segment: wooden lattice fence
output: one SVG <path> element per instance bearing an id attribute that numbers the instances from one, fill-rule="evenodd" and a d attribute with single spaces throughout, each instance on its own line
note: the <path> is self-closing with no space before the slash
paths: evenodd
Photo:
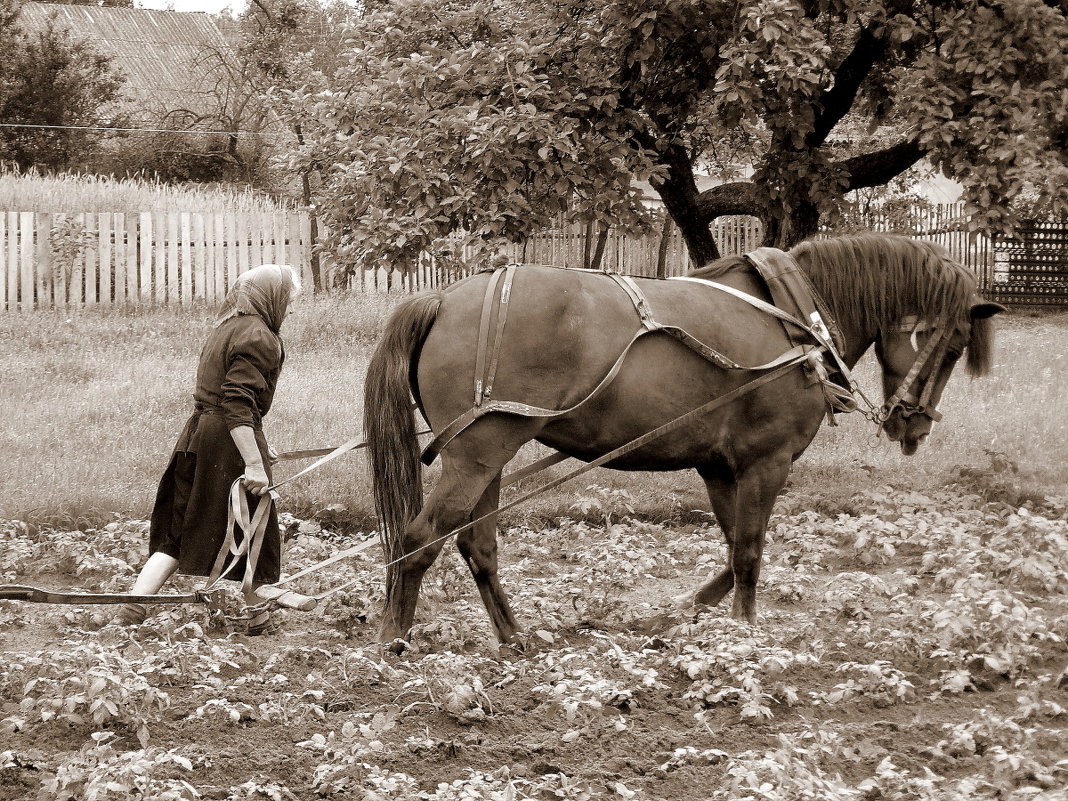
<path id="1" fill-rule="evenodd" d="M 1031 220 L 1020 227 L 1015 238 L 1000 238 L 995 242 L 993 263 L 984 282 L 985 295 L 989 298 L 1003 303 L 1021 306 L 1068 308 L 1068 220 L 1050 221 Z"/>

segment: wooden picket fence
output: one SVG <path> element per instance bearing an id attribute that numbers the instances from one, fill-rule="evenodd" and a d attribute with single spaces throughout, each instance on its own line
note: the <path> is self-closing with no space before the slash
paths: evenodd
<path id="1" fill-rule="evenodd" d="M 27 310 L 35 308 L 65 308 L 69 306 L 218 303 L 240 273 L 261 263 L 281 263 L 301 267 L 305 284 L 311 286 L 310 259 L 312 248 L 310 218 L 306 213 L 290 212 L 246 214 L 226 213 L 113 213 L 55 214 L 35 212 L 0 212 L 0 310 Z"/>
<path id="2" fill-rule="evenodd" d="M 512 245 L 503 251 L 509 261 L 576 267 L 592 266 L 587 262 L 600 232 L 578 224 L 558 226 L 532 235 L 525 243 Z M 639 237 L 630 236 L 615 229 L 609 229 L 599 268 L 639 276 L 656 277 L 660 264 L 661 234 Z M 721 217 L 712 223 L 712 232 L 723 256 L 741 254 L 760 246 L 763 225 L 753 216 Z M 669 224 L 667 231 L 667 241 L 664 245 L 663 276 L 679 276 L 691 269 L 687 248 L 677 227 Z"/>
<path id="3" fill-rule="evenodd" d="M 300 268 L 306 287 L 312 287 L 312 220 L 306 212 L 248 213 L 149 213 L 53 214 L 34 212 L 0 212 L 0 312 L 74 306 L 219 303 L 240 273 L 261 263 L 284 263 Z M 1043 305 L 1067 305 L 1068 249 L 1061 232 L 1054 248 L 1043 240 L 1042 275 L 1024 280 L 1002 264 L 1004 244 L 967 231 L 961 203 L 916 209 L 892 219 L 872 216 L 853 221 L 854 227 L 895 232 L 940 243 L 979 277 L 981 289 L 1004 301 L 1019 302 L 1041 290 Z M 608 231 L 599 267 L 635 275 L 680 275 L 690 269 L 687 250 L 676 227 L 670 225 L 664 242 L 660 233 L 635 238 L 613 229 Z M 561 224 L 501 250 L 507 261 L 587 267 L 600 232 L 579 224 Z M 358 270 L 345 283 L 353 291 L 409 292 L 450 283 L 471 272 L 466 266 L 443 268 L 425 258 L 414 271 Z M 762 227 L 754 217 L 732 217 L 715 220 L 713 233 L 723 255 L 743 253 L 761 245 Z M 322 286 L 333 286 L 334 267 L 327 252 L 319 253 Z"/>

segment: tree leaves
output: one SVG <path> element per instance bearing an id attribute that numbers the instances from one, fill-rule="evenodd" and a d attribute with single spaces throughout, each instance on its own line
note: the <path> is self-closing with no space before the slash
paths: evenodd
<path id="1" fill-rule="evenodd" d="M 293 161 L 321 164 L 336 245 L 353 264 L 411 264 L 442 248 L 464 249 L 469 260 L 489 259 L 496 243 L 521 240 L 560 215 L 643 232 L 651 222 L 634 183 L 647 179 L 660 192 L 698 260 L 716 254 L 706 223 L 729 210 L 714 191 L 703 198 L 694 189 L 694 171 L 754 172 L 746 197 L 777 245 L 787 245 L 808 234 L 853 189 L 886 183 L 923 156 L 965 185 L 978 227 L 1006 228 L 1015 217 L 1011 202 L 1025 190 L 1052 211 L 1068 212 L 1068 166 L 1060 143 L 1068 126 L 1065 91 L 1068 68 L 1068 29 L 1063 12 L 1036 0 L 888 3 L 883 0 L 839 0 L 816 7 L 793 0 L 660 0 L 654 3 L 619 0 L 590 6 L 575 0 L 534 4 L 469 0 L 443 6 L 430 0 L 400 0 L 356 27 L 339 71 L 291 94 L 291 104 L 306 110 L 309 144 Z"/>

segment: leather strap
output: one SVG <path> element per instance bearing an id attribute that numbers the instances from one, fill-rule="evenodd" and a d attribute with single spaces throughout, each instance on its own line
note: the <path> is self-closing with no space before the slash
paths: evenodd
<path id="1" fill-rule="evenodd" d="M 476 407 L 481 405 L 484 395 L 484 381 L 488 348 L 489 332 L 493 308 L 493 303 L 497 288 L 505 272 L 505 268 L 499 268 L 492 273 L 486 290 L 480 315 L 480 321 L 477 341 L 475 366 L 473 375 L 474 387 L 474 403 Z"/>
<path id="2" fill-rule="evenodd" d="M 935 325 L 931 329 L 935 331 L 918 354 L 909 371 L 892 396 L 886 400 L 880 413 L 882 421 L 886 420 L 897 406 L 901 405 L 903 409 L 910 412 L 907 416 L 918 413 L 925 414 L 937 423 L 942 417 L 935 409 L 927 410 L 925 405 L 933 390 L 934 382 L 929 379 L 924 389 L 923 396 L 916 404 L 912 403 L 911 387 L 929 359 L 936 351 L 943 353 L 948 344 L 949 334 L 942 332 L 939 326 Z M 905 404 L 914 405 L 910 411 Z"/>
<path id="3" fill-rule="evenodd" d="M 246 558 L 245 570 L 242 579 L 242 590 L 247 593 L 251 590 L 257 562 L 264 539 L 271 506 L 279 498 L 273 488 L 259 498 L 255 511 L 250 517 L 247 497 L 243 485 L 244 475 L 231 484 L 228 517 L 224 539 L 204 588 L 209 591 L 222 579 L 232 572 L 242 557 Z M 235 527 L 243 533 L 239 543 L 235 536 Z M 232 557 L 227 564 L 227 554 Z"/>
<path id="4" fill-rule="evenodd" d="M 491 281 L 483 302 L 478 351 L 476 355 L 476 403 L 446 426 L 423 450 L 420 460 L 429 466 L 453 438 L 488 413 L 505 413 L 528 417 L 552 418 L 575 412 L 615 378 L 634 343 L 644 335 L 656 331 L 668 334 L 706 359 L 727 370 L 768 370 L 799 353 L 794 348 L 765 365 L 748 366 L 740 365 L 702 342 L 678 326 L 663 326 L 655 320 L 648 302 L 637 283 L 631 277 L 612 273 L 602 273 L 611 279 L 625 292 L 638 314 L 643 328 L 635 333 L 608 372 L 588 394 L 577 403 L 565 409 L 549 409 L 515 401 L 498 401 L 486 398 L 482 390 L 485 385 L 479 377 L 485 363 L 485 348 L 482 343 L 487 342 L 496 283 Z M 728 286 L 698 278 L 680 277 L 669 279 L 689 281 L 712 287 L 735 297 L 810 334 L 833 357 L 846 380 L 853 386 L 851 375 L 839 356 L 822 321 L 815 321 L 810 325 L 754 296 Z M 498 350 L 503 324 L 499 315 L 495 350 Z M 506 268 L 499 268 L 493 275 L 497 280 Z"/>
<path id="5" fill-rule="evenodd" d="M 491 395 L 493 384 L 499 360 L 504 330 L 508 315 L 511 288 L 515 273 L 516 264 L 506 265 L 504 278 L 499 300 L 498 307 L 496 331 L 492 348 L 490 361 L 483 384 L 482 400 L 488 399 Z"/>

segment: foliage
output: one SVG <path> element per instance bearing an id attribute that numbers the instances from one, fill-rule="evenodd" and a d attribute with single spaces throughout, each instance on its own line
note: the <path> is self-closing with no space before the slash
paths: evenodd
<path id="1" fill-rule="evenodd" d="M 117 101 L 122 79 L 113 71 L 109 59 L 52 21 L 43 29 L 30 33 L 18 27 L 18 0 L 4 0 L 0 13 L 0 39 L 5 55 L 0 67 L 0 121 L 21 125 L 46 127 L 0 127 L 0 161 L 9 161 L 24 170 L 33 167 L 51 171 L 77 167 L 93 152 L 101 139 L 101 132 L 77 130 L 77 126 L 97 126 L 106 123 L 110 105 Z"/>
<path id="2" fill-rule="evenodd" d="M 563 2 L 534 4 L 481 0 L 442 4 L 425 0 L 402 0 L 354 26 L 341 68 L 289 93 L 289 106 L 304 109 L 307 146 L 294 152 L 291 164 L 324 168 L 324 195 L 345 260 L 410 265 L 450 241 L 488 260 L 495 243 L 521 240 L 563 213 L 569 218 L 640 231 L 649 224 L 635 182 L 650 181 L 679 227 L 697 264 L 718 254 L 707 225 L 719 215 L 752 214 L 762 218 L 768 243 L 785 246 L 815 232 L 821 217 L 834 213 L 848 192 L 884 185 L 927 157 L 929 164 L 963 183 L 973 227 L 1003 229 L 1013 223 L 1012 200 L 1027 189 L 1053 214 L 1068 211 L 1064 138 L 1068 123 L 1061 90 L 1068 57 L 1068 27 L 1063 6 L 1038 0 L 876 2 L 853 0 L 824 4 L 793 0 Z M 694 175 L 711 169 L 729 182 L 699 193 Z M 734 180 L 751 166 L 751 180 Z"/>
<path id="3" fill-rule="evenodd" d="M 88 645 L 74 645 L 58 655 L 43 651 L 8 666 L 0 676 L 8 685 L 16 678 L 25 678 L 18 715 L 5 718 L 0 724 L 10 731 L 40 723 L 59 721 L 78 726 L 121 723 L 132 729 L 144 748 L 150 737 L 149 723 L 157 720 L 170 703 L 168 695 L 152 686 L 122 656 Z"/>
<path id="4" fill-rule="evenodd" d="M 172 750 L 153 748 L 123 752 L 113 747 L 113 735 L 105 732 L 97 732 L 92 735 L 92 743 L 86 745 L 77 755 L 60 766 L 56 773 L 42 782 L 42 788 L 54 801 L 66 801 L 76 799 L 118 801 L 152 798 L 156 801 L 185 801 L 200 798 L 201 794 L 184 778 L 160 778 L 159 773 L 175 773 L 175 767 L 187 773 L 193 771 L 193 762 Z"/>
<path id="5" fill-rule="evenodd" d="M 823 798 L 896 801 L 1030 797 L 1052 801 L 1068 772 L 1063 740 L 1068 675 L 1059 674 L 1068 624 L 1064 515 L 1049 508 L 1009 509 L 954 488 L 928 491 L 880 485 L 816 512 L 794 497 L 773 517 L 759 626 L 728 620 L 719 612 L 661 614 L 654 630 L 631 618 L 664 589 L 716 569 L 724 554 L 714 527 L 623 518 L 638 499 L 594 484 L 583 492 L 591 522 L 561 520 L 556 527 L 507 529 L 504 580 L 518 590 L 517 612 L 529 630 L 524 653 L 496 650 L 477 599 L 457 586 L 468 572 L 457 558 L 443 566 L 417 612 L 424 623 L 404 659 L 381 653 L 366 622 L 344 635 L 335 630 L 335 606 L 288 618 L 287 634 L 270 642 L 206 633 L 185 606 L 163 614 L 131 634 L 109 627 L 91 634 L 58 621 L 65 636 L 43 651 L 18 646 L 0 667 L 0 707 L 6 717 L 0 776 L 22 778 L 50 798 L 305 798 L 522 799 L 677 798 L 768 799 Z M 81 532 L 37 531 L 25 525 L 0 525 L 7 575 L 26 581 L 19 564 L 93 578 L 107 575 L 106 552 L 129 559 L 145 524 L 118 520 L 108 529 Z M 337 552 L 336 533 L 287 517 L 287 569 L 298 570 Z M 380 580 L 380 566 L 362 556 L 301 580 L 303 589 L 317 592 L 351 579 L 370 588 Z M 593 621 L 571 599 L 571 587 L 596 594 L 616 569 L 622 577 L 612 590 L 613 614 Z M 44 759 L 39 747 L 46 737 L 62 743 Z M 119 739 L 100 727 L 143 735 Z M 880 540 L 893 544 L 893 557 L 884 560 Z M 799 572 L 805 579 L 800 595 L 790 589 Z"/>

